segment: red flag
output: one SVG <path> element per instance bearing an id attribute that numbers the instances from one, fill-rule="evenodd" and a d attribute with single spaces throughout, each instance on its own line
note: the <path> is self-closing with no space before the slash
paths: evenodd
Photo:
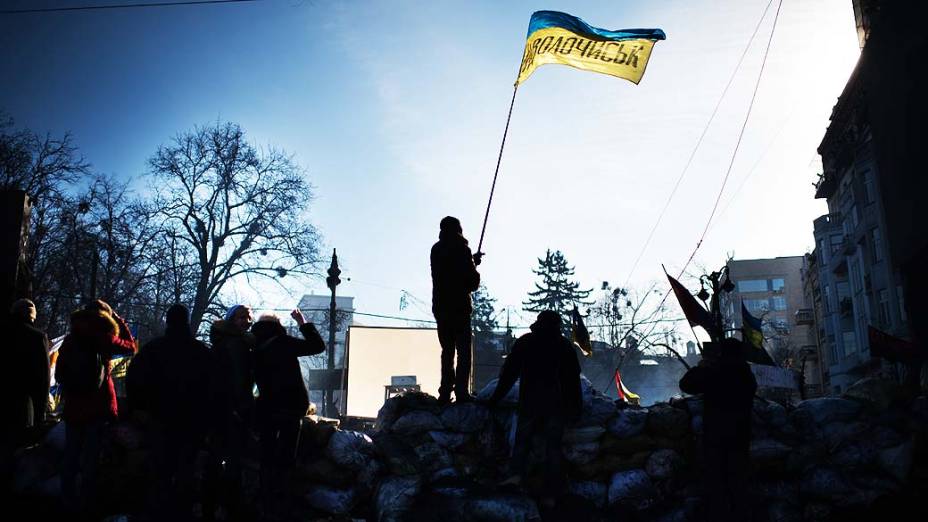
<path id="1" fill-rule="evenodd" d="M 624 393 L 619 370 L 618 369 L 615 371 L 614 378 L 618 396 L 619 399 L 625 401 L 625 395 Z"/>
<path id="2" fill-rule="evenodd" d="M 891 362 L 910 363 L 917 362 L 922 354 L 919 354 L 914 343 L 891 335 L 869 325 L 868 330 L 868 336 L 871 355 L 874 357 L 881 357 Z"/>
<path id="3" fill-rule="evenodd" d="M 678 281 L 665 272 L 675 295 L 686 318 L 691 326 L 702 326 L 707 332 L 711 334 L 713 330 L 713 323 L 712 316 L 706 309 L 702 307 L 687 289 Z"/>
<path id="4" fill-rule="evenodd" d="M 617 390 L 618 398 L 623 401 L 630 404 L 636 405 L 640 405 L 640 396 L 627 389 L 622 381 L 620 373 L 617 368 L 614 375 Z"/>

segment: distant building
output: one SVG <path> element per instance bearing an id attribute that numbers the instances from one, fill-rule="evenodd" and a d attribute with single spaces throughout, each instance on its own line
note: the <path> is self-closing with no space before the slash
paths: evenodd
<path id="1" fill-rule="evenodd" d="M 324 295 L 306 294 L 301 299 L 298 305 L 307 322 L 313 322 L 328 347 L 329 337 L 330 315 L 329 311 L 331 295 Z M 344 367 L 345 353 L 345 341 L 348 329 L 354 322 L 354 314 L 353 297 L 345 296 L 336 296 L 336 314 L 335 349 L 335 367 L 340 368 Z M 314 357 L 327 362 L 327 352 Z M 324 368 L 324 364 L 318 368 Z"/>
<path id="2" fill-rule="evenodd" d="M 297 307 L 303 314 L 307 322 L 313 322 L 328 347 L 329 342 L 330 308 L 331 295 L 324 295 L 306 294 L 301 298 Z M 336 296 L 335 364 L 335 368 L 344 368 L 345 362 L 345 344 L 348 328 L 354 324 L 354 314 L 353 297 L 347 296 Z M 307 377 L 307 370 L 316 370 L 327 369 L 328 361 L 328 350 L 320 354 L 305 358 L 301 361 L 311 401 L 317 404 L 321 411 L 323 400 L 323 391 L 314 388 L 313 382 Z M 337 404 L 341 399 L 341 393 L 336 392 L 334 396 Z M 300 336 L 295 328 L 291 335 Z"/>
<path id="3" fill-rule="evenodd" d="M 742 325 L 742 303 L 753 316 L 762 320 L 766 349 L 778 364 L 800 371 L 803 375 L 806 394 L 817 395 L 821 393 L 822 375 L 819 366 L 818 350 L 814 342 L 810 342 L 810 325 L 802 316 L 801 311 L 809 309 L 804 296 L 802 278 L 804 256 L 789 256 L 767 259 L 730 260 L 728 264 L 729 276 L 736 288 L 725 296 L 722 303 L 722 312 L 726 326 L 739 339 Z"/>

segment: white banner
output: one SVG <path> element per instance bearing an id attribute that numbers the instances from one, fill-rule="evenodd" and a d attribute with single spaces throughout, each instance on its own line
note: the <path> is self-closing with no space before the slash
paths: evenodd
<path id="1" fill-rule="evenodd" d="M 799 390 L 799 375 L 797 371 L 792 369 L 782 368 L 766 365 L 752 364 L 751 368 L 759 387 L 778 388 L 783 388 Z"/>

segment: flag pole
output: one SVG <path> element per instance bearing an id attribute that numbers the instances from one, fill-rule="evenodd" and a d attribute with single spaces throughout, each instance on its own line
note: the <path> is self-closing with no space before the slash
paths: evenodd
<path id="1" fill-rule="evenodd" d="M 687 322 L 700 353 L 702 355 L 703 351 L 703 347 L 698 338 L 692 325 L 687 318 Z M 664 265 L 661 264 L 662 269 L 664 272 L 666 277 L 670 277 Z M 668 294 L 674 291 L 672 289 Z"/>
<path id="2" fill-rule="evenodd" d="M 513 93 L 501 144 L 490 193 L 489 198 L 481 231 L 480 239 L 478 245 L 477 254 L 482 256 L 482 244 L 484 239 L 486 227 L 494 193 L 502 156 L 505 144 L 518 87 L 518 82 L 514 86 Z"/>

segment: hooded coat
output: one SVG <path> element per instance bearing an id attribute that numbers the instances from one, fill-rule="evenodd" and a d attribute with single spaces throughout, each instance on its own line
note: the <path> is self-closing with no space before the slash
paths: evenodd
<path id="1" fill-rule="evenodd" d="M 444 229 L 440 234 L 438 242 L 433 245 L 430 256 L 432 283 L 433 283 L 432 306 L 433 313 L 439 321 L 451 321 L 464 317 L 469 318 L 473 310 L 472 306 L 471 293 L 477 290 L 480 284 L 480 275 L 476 268 L 467 240 L 459 233 Z"/>
<path id="2" fill-rule="evenodd" d="M 687 371 L 679 382 L 680 390 L 690 394 L 703 394 L 704 402 L 704 433 L 705 443 L 747 451 L 751 438 L 751 424 L 753 401 L 757 387 L 756 380 L 748 364 L 740 354 L 740 349 L 722 349 L 722 355 L 715 360 L 709 360 Z"/>
<path id="3" fill-rule="evenodd" d="M 136 353 L 137 345 L 124 321 L 101 310 L 93 309 L 82 309 L 71 314 L 71 329 L 65 338 L 59 351 L 59 361 L 68 356 L 69 352 L 78 351 L 90 351 L 99 355 L 104 369 L 104 381 L 98 389 L 87 392 L 75 392 L 62 385 L 62 417 L 66 422 L 81 423 L 115 420 L 118 414 L 117 400 L 113 381 L 110 371 L 110 362 L 114 355 L 130 355 Z M 56 372 L 56 379 L 61 379 Z"/>
<path id="4" fill-rule="evenodd" d="M 198 431 L 205 429 L 207 413 L 210 406 L 211 355 L 207 346 L 193 337 L 189 327 L 177 328 L 169 325 L 163 336 L 155 338 L 142 347 L 130 366 L 127 379 L 131 407 L 148 411 L 158 423 L 164 426 L 184 427 Z"/>
<path id="5" fill-rule="evenodd" d="M 567 420 L 579 419 L 582 407 L 582 397 L 580 385 L 581 370 L 573 344 L 560 333 L 560 324 L 542 324 L 537 322 L 531 326 L 531 332 L 523 335 L 514 344 L 510 354 L 506 357 L 497 386 L 490 400 L 491 404 L 500 402 L 519 378 L 519 413 L 529 416 L 560 414 Z"/>
<path id="6" fill-rule="evenodd" d="M 304 356 L 316 355 L 325 351 L 325 344 L 312 322 L 299 326 L 303 339 L 288 335 L 280 323 L 273 321 L 258 321 L 251 328 L 258 342 L 254 357 L 255 378 L 259 392 L 258 402 L 258 415 L 278 415 L 299 418 L 305 415 L 309 407 L 309 400 L 298 358 Z"/>
<path id="7" fill-rule="evenodd" d="M 4 379 L 2 397 L 4 422 L 14 427 L 25 428 L 43 421 L 48 399 L 49 385 L 49 358 L 48 353 L 49 341 L 45 333 L 23 320 L 16 318 L 10 318 L 8 328 L 9 350 L 6 355 L 10 370 L 8 379 Z"/>
<path id="8" fill-rule="evenodd" d="M 253 365 L 253 351 L 256 343 L 254 335 L 249 332 L 239 330 L 230 321 L 218 320 L 211 324 L 210 336 L 216 373 L 214 377 L 217 406 L 221 411 L 242 413 L 250 411 L 254 405 L 253 386 L 254 382 Z"/>

